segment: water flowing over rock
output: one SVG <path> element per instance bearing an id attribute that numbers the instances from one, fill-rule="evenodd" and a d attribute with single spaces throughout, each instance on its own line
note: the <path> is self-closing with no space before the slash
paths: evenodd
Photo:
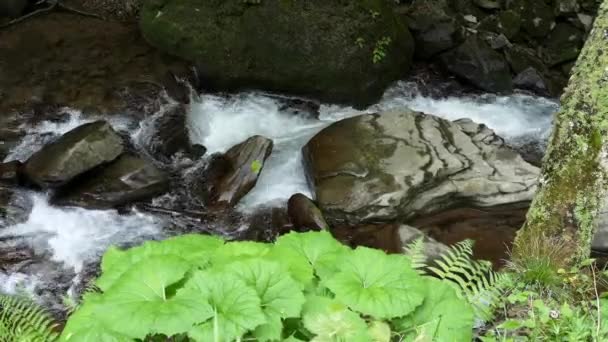
<path id="1" fill-rule="evenodd" d="M 405 109 L 375 114 L 363 115 L 336 122 L 323 130 L 310 140 L 303 150 L 308 177 L 313 181 L 317 203 L 330 223 L 346 221 L 352 223 L 393 220 L 398 218 L 407 219 L 457 206 L 488 207 L 503 204 L 530 200 L 536 188 L 538 169 L 524 161 L 516 152 L 505 146 L 503 141 L 484 125 L 479 125 L 469 120 L 448 121 L 434 116 Z"/>
<path id="2" fill-rule="evenodd" d="M 5 163 L 0 163 L 0 183 L 11 184 L 17 184 L 19 181 L 19 175 L 22 165 L 22 163 L 18 161 L 13 161 Z"/>
<path id="3" fill-rule="evenodd" d="M 213 156 L 209 163 L 201 173 L 201 178 L 195 186 L 193 190 L 194 194 L 204 203 L 210 207 L 223 208 L 233 206 L 253 188 L 257 182 L 259 175 L 263 168 L 265 160 L 270 156 L 273 146 L 272 140 L 256 135 L 239 144 L 232 147 L 223 155 L 217 155 Z"/>
<path id="4" fill-rule="evenodd" d="M 31 182 L 43 188 L 57 187 L 65 184 L 77 176 L 98 166 L 113 160 L 121 154 L 124 148 L 122 139 L 106 121 L 97 121 L 82 125 L 70 131 L 51 143 L 46 145 L 27 160 L 24 167 L 24 173 Z"/>
<path id="5" fill-rule="evenodd" d="M 173 156 L 180 152 L 193 157 L 197 158 L 201 157 L 204 151 L 197 151 L 197 147 L 193 146 L 190 140 L 189 133 L 186 123 L 186 106 L 179 104 L 168 108 L 163 112 L 156 114 L 158 115 L 151 124 L 150 131 L 147 135 L 149 139 L 142 144 L 154 157 L 163 162 L 170 162 Z"/>
<path id="6" fill-rule="evenodd" d="M 99 209 L 115 207 L 139 201 L 151 199 L 169 190 L 169 179 L 167 174 L 148 161 L 132 154 L 124 154 L 106 166 L 94 170 L 83 176 L 81 181 L 77 179 L 76 184 L 67 184 L 64 189 L 60 189 L 54 201 L 64 205 L 74 205 L 82 207 Z"/>
<path id="7" fill-rule="evenodd" d="M 342 102 L 366 105 L 378 99 L 389 84 L 405 75 L 410 65 L 414 50 L 412 38 L 406 26 L 393 12 L 391 4 L 383 0 L 355 0 L 346 2 L 320 1 L 313 3 L 297 1 L 263 1 L 252 4 L 239 0 L 185 1 L 154 0 L 146 1 L 141 11 L 140 26 L 144 37 L 157 48 L 195 63 L 205 86 L 211 88 L 259 88 L 312 96 L 331 102 Z M 384 55 L 381 61 L 372 62 L 375 49 Z"/>
<path id="8" fill-rule="evenodd" d="M 287 209 L 289 218 L 294 227 L 299 230 L 323 230 L 328 228 L 329 226 L 325 220 L 322 213 L 319 208 L 315 205 L 313 201 L 303 194 L 295 194 L 288 199 Z"/>

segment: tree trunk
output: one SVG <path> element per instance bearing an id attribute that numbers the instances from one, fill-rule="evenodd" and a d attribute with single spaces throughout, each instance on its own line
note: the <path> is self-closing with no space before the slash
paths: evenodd
<path id="1" fill-rule="evenodd" d="M 554 129 L 542 167 L 538 191 L 532 203 L 524 226 L 517 234 L 512 255 L 514 261 L 524 262 L 536 258 L 546 258 L 551 255 L 565 266 L 573 264 L 589 257 L 591 241 L 595 230 L 594 221 L 606 197 L 608 186 L 608 0 L 604 0 L 599 10 L 593 27 L 577 61 L 566 89 L 561 99 L 561 108 L 555 118 Z"/>

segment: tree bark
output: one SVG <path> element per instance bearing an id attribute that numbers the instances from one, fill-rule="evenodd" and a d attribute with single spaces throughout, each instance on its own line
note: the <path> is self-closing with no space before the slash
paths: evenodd
<path id="1" fill-rule="evenodd" d="M 595 230 L 595 219 L 605 200 L 608 187 L 608 0 L 604 0 L 600 7 L 591 32 L 577 60 L 567 87 L 561 98 L 561 109 L 556 115 L 552 136 L 544 159 L 540 177 L 538 191 L 532 203 L 524 225 L 517 235 L 512 255 L 514 261 L 524 261 L 536 258 L 546 258 L 548 253 L 559 257 L 563 265 L 571 265 L 589 257 L 591 241 Z"/>

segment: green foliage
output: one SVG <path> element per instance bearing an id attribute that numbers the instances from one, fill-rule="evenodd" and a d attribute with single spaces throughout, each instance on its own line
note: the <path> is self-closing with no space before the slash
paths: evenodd
<path id="1" fill-rule="evenodd" d="M 393 40 L 389 37 L 385 36 L 386 37 L 383 37 L 377 41 L 372 54 L 372 60 L 374 64 L 376 64 L 380 62 L 386 57 L 387 49 L 390 44 Z"/>
<path id="2" fill-rule="evenodd" d="M 0 294 L 0 342 L 28 341 L 29 342 L 49 342 L 56 341 L 58 337 L 54 330 L 56 325 L 52 320 L 39 306 L 29 300 Z"/>
<path id="3" fill-rule="evenodd" d="M 521 270 L 520 265 L 514 269 L 510 269 L 501 285 L 502 296 L 498 302 L 501 307 L 497 312 L 502 314 L 484 328 L 485 334 L 479 338 L 484 342 L 503 341 L 608 341 L 608 327 L 605 322 L 608 318 L 608 301 L 602 298 L 598 298 L 599 288 L 605 287 L 605 279 L 607 275 L 597 270 L 592 260 L 586 260 L 580 265 L 567 270 L 562 269 L 555 273 L 556 280 L 549 283 L 535 281 L 528 282 L 529 272 L 515 272 Z"/>
<path id="4" fill-rule="evenodd" d="M 473 307 L 446 281 L 417 273 L 407 255 L 388 255 L 380 251 L 362 247 L 353 250 L 341 244 L 327 232 L 285 234 L 273 244 L 246 242 L 225 242 L 210 236 L 189 235 L 161 241 L 147 242 L 140 246 L 126 250 L 109 249 L 102 261 L 102 273 L 96 284 L 102 292 L 86 293 L 82 304 L 69 319 L 61 337 L 61 341 L 160 341 L 169 336 L 182 341 L 340 341 L 387 342 L 395 339 L 412 340 L 435 336 L 437 341 L 445 340 L 446 336 L 470 337 L 473 325 Z"/>
<path id="5" fill-rule="evenodd" d="M 256 174 L 260 173 L 261 170 L 263 166 L 262 162 L 256 159 L 257 160 L 252 161 L 251 166 L 251 171 Z"/>

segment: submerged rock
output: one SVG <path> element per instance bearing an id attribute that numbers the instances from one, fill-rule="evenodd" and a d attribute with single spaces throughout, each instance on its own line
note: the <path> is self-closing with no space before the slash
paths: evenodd
<path id="1" fill-rule="evenodd" d="M 324 218 L 322 213 L 312 200 L 302 194 L 298 193 L 291 196 L 287 203 L 288 216 L 295 229 L 300 230 L 323 230 L 328 229 L 328 225 Z"/>
<path id="2" fill-rule="evenodd" d="M 43 188 L 56 187 L 63 185 L 85 172 L 113 160 L 123 152 L 123 140 L 106 121 L 97 121 L 82 125 L 70 131 L 51 143 L 46 145 L 27 160 L 24 167 L 24 173 L 29 181 Z"/>
<path id="3" fill-rule="evenodd" d="M 354 0 L 346 2 L 318 1 L 313 3 L 297 1 L 262 1 L 252 5 L 242 0 L 180 1 L 156 0 L 146 1 L 141 11 L 140 27 L 143 35 L 150 44 L 168 53 L 196 63 L 199 74 L 207 87 L 232 89 L 253 87 L 312 96 L 331 102 L 342 102 L 366 105 L 380 98 L 384 89 L 392 82 L 403 77 L 409 68 L 414 50 L 414 44 L 405 24 L 397 18 L 390 3 L 383 0 Z M 379 61 L 373 62 L 374 50 L 383 55 Z"/>
<path id="4" fill-rule="evenodd" d="M 23 164 L 19 161 L 15 160 L 5 163 L 0 163 L 0 182 L 7 184 L 15 184 L 19 183 L 20 172 Z"/>
<path id="5" fill-rule="evenodd" d="M 205 151 L 200 149 L 200 146 L 193 146 L 190 140 L 189 133 L 186 122 L 187 118 L 186 107 L 183 105 L 175 105 L 158 114 L 151 124 L 150 130 L 147 134 L 148 139 L 143 145 L 154 157 L 163 162 L 170 162 L 173 156 L 178 153 L 182 153 L 197 158 L 201 157 Z"/>
<path id="6" fill-rule="evenodd" d="M 230 148 L 224 155 L 215 155 L 201 173 L 199 181 L 195 185 L 193 189 L 194 194 L 208 207 L 220 208 L 224 208 L 233 206 L 253 188 L 257 182 L 259 175 L 263 168 L 266 159 L 270 156 L 273 146 L 273 140 L 257 135 L 247 139 L 247 140 Z"/>
<path id="7" fill-rule="evenodd" d="M 503 55 L 495 51 L 485 42 L 477 36 L 471 36 L 462 44 L 456 48 L 440 55 L 440 60 L 443 66 L 449 71 L 479 88 L 486 91 L 495 92 L 508 92 L 512 90 L 512 86 L 511 73 Z"/>
<path id="8" fill-rule="evenodd" d="M 446 253 L 449 249 L 447 246 L 441 243 L 426 235 L 418 229 L 408 225 L 400 225 L 398 229 L 398 234 L 402 247 L 404 251 L 411 246 L 412 243 L 421 238 L 423 242 L 423 253 L 426 258 L 427 263 L 440 257 Z"/>
<path id="9" fill-rule="evenodd" d="M 169 190 L 169 178 L 167 174 L 148 161 L 137 156 L 129 154 L 123 154 L 114 161 L 107 165 L 94 170 L 84 175 L 82 180 L 78 180 L 73 184 L 69 184 L 59 190 L 53 201 L 63 205 L 71 205 L 90 208 L 109 208 L 116 207 L 139 201 L 147 200 L 162 194 Z"/>
<path id="10" fill-rule="evenodd" d="M 525 162 L 516 152 L 505 146 L 502 140 L 486 127 L 467 120 L 452 122 L 429 115 L 405 109 L 377 114 L 362 115 L 337 122 L 327 127 L 310 140 L 303 150 L 306 161 L 306 172 L 313 182 L 318 204 L 328 221 L 353 223 L 407 219 L 463 205 L 475 207 L 489 207 L 501 204 L 530 200 L 536 188 L 537 168 Z"/>

